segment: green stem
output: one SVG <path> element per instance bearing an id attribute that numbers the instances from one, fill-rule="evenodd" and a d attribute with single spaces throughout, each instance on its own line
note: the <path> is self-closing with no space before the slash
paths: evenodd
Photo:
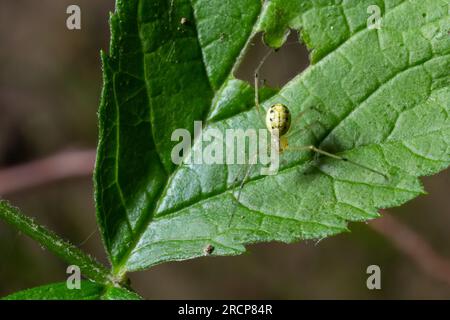
<path id="1" fill-rule="evenodd" d="M 0 218 L 38 242 L 52 252 L 70 264 L 75 265 L 79 267 L 83 275 L 96 282 L 103 284 L 110 284 L 113 282 L 107 269 L 93 258 L 77 248 L 77 247 L 66 241 L 44 227 L 37 224 L 30 218 L 22 214 L 18 209 L 13 207 L 7 201 L 0 201 Z"/>

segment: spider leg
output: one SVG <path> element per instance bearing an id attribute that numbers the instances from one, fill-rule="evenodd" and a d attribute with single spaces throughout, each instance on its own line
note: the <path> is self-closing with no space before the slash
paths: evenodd
<path id="1" fill-rule="evenodd" d="M 254 154 L 249 166 L 245 173 L 244 177 L 241 182 L 238 189 L 238 193 L 237 196 L 235 196 L 237 202 L 239 203 L 242 190 L 244 186 L 244 185 L 248 179 L 253 168 L 256 162 L 257 154 L 258 153 Z M 233 211 L 230 218 L 228 223 L 228 227 L 230 227 L 237 207 L 233 210 Z M 246 165 L 243 167 L 245 168 L 248 166 Z M 240 172 L 238 176 L 240 176 L 241 170 Z M 233 190 L 233 194 L 234 196 L 234 192 Z M 238 178 L 234 179 L 237 180 L 237 179 Z"/>
<path id="2" fill-rule="evenodd" d="M 265 62 L 268 58 L 274 51 L 273 50 L 269 50 L 265 55 L 255 70 L 254 77 L 255 97 L 255 105 L 257 109 L 258 113 L 263 125 L 265 126 L 265 116 L 262 111 L 260 106 L 259 99 L 259 73 L 261 69 Z"/>
<path id="3" fill-rule="evenodd" d="M 319 109 L 314 106 L 311 106 L 302 111 L 298 114 L 296 115 L 291 124 L 290 128 L 293 128 L 298 126 L 300 121 L 306 113 L 313 110 L 321 114 L 323 114 L 323 112 Z M 289 137 L 304 129 L 301 129 L 299 130 L 293 132 L 292 133 L 290 129 L 286 136 Z M 316 120 L 312 123 L 320 123 L 320 121 Z"/>
<path id="4" fill-rule="evenodd" d="M 388 176 L 381 172 L 374 169 L 351 160 L 345 157 L 340 156 L 323 150 L 316 147 L 312 145 L 307 145 L 309 146 L 291 147 L 290 146 L 284 151 L 310 151 L 335 159 L 351 163 L 352 164 L 369 171 L 379 175 L 383 177 L 384 179 L 389 180 Z"/>
<path id="5" fill-rule="evenodd" d="M 316 120 L 306 126 L 293 131 L 287 132 L 289 133 L 285 136 L 288 138 L 301 132 L 310 130 L 310 129 L 316 125 L 321 125 L 320 121 Z"/>

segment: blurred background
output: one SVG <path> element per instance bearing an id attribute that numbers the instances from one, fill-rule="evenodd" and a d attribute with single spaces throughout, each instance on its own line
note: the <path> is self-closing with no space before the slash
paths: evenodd
<path id="1" fill-rule="evenodd" d="M 40 0 L 7 0 L 0 3 L 0 196 L 9 200 L 29 215 L 107 264 L 106 258 L 96 225 L 91 176 L 82 172 L 89 172 L 93 152 L 83 153 L 79 161 L 88 165 L 83 166 L 76 162 L 70 164 L 61 157 L 31 165 L 34 161 L 67 151 L 95 150 L 97 137 L 97 111 L 101 89 L 100 49 L 107 50 L 109 41 L 108 17 L 114 6 L 114 0 Z M 446 257 L 450 257 L 450 175 L 448 170 L 436 176 L 422 179 L 430 195 L 420 197 L 401 207 L 388 211 L 398 222 L 370 224 L 350 224 L 352 232 L 323 240 L 319 243 L 309 242 L 289 245 L 273 243 L 250 246 L 248 254 L 237 257 L 217 257 L 165 264 L 130 275 L 133 287 L 146 299 L 317 299 L 439 299 L 450 298 L 450 265 Z M 34 242 L 0 221 L 0 296 L 24 289 L 53 282 L 65 281 L 67 265 Z M 307 53 L 301 45 L 288 45 L 270 58 L 262 70 L 262 76 L 273 86 L 280 86 L 308 65 Z M 33 187 L 27 187 L 12 179 L 13 173 L 24 172 L 30 177 L 45 174 L 49 168 L 63 175 L 66 169 L 80 177 L 55 181 Z M 238 74 L 241 78 L 249 80 L 256 65 L 264 53 L 264 47 L 256 45 L 250 52 Z M 82 31 L 69 31 L 66 27 L 66 7 L 71 4 L 80 5 L 82 12 Z M 366 288 L 366 268 L 373 264 L 379 265 L 382 272 L 382 289 L 371 291 Z M 16 172 L 17 165 L 26 166 Z M 288 42 L 296 40 L 294 34 Z"/>

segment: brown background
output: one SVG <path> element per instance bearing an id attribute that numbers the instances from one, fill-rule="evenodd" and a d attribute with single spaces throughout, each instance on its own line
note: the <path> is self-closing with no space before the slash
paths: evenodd
<path id="1" fill-rule="evenodd" d="M 109 12 L 114 6 L 113 0 L 40 0 L 7 0 L 0 3 L 0 168 L 4 169 L 69 149 L 95 149 L 97 136 L 96 115 L 101 87 L 101 75 L 99 49 L 108 49 L 109 35 L 107 20 Z M 324 240 L 318 244 L 311 242 L 288 245 L 274 243 L 251 246 L 248 254 L 237 257 L 202 258 L 190 261 L 165 264 L 131 275 L 133 287 L 146 298 L 227 298 L 270 299 L 359 298 L 368 299 L 391 298 L 450 298 L 450 286 L 441 282 L 421 268 L 402 252 L 394 248 L 391 242 L 364 223 L 350 225 L 352 232 Z M 83 242 L 96 228 L 91 176 L 56 182 L 2 195 L 38 221 L 76 244 Z M 0 296 L 29 287 L 65 280 L 65 264 L 20 233 L 0 221 Z M 434 177 L 423 179 L 429 194 L 391 211 L 401 222 L 414 230 L 442 256 L 450 256 L 450 210 L 449 201 L 450 174 L 446 171 Z M 268 61 L 261 73 L 271 85 L 281 85 L 309 64 L 302 46 L 288 46 Z M 70 31 L 65 28 L 66 9 L 69 4 L 79 4 L 82 9 L 82 31 Z M 378 264 L 382 270 L 382 291 L 369 291 L 366 287 L 366 267 L 372 264 Z M 80 247 L 107 263 L 98 232 Z M 239 75 L 250 80 L 252 71 L 262 55 L 261 46 L 250 52 Z"/>

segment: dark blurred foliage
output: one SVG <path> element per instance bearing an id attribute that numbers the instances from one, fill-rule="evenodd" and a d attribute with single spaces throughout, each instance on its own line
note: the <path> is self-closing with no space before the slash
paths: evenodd
<path id="1" fill-rule="evenodd" d="M 69 148 L 93 148 L 97 145 L 96 115 L 101 87 L 100 49 L 107 50 L 109 39 L 108 14 L 114 7 L 114 0 L 39 0 L 2 0 L 0 6 L 0 167 L 6 167 L 35 159 Z M 319 243 L 309 242 L 289 245 L 273 243 L 250 246 L 248 254 L 237 257 L 205 258 L 156 266 L 150 270 L 130 275 L 133 287 L 146 298 L 285 298 L 289 299 L 344 298 L 378 299 L 385 298 L 450 298 L 450 288 L 425 274 L 389 242 L 363 223 L 350 225 L 352 232 L 323 240 Z M 40 222 L 76 244 L 82 243 L 96 228 L 91 178 L 81 178 L 51 184 L 9 195 L 7 199 Z M 64 281 L 66 265 L 23 235 L 0 222 L 0 296 L 19 290 L 56 281 Z M 419 233 L 442 255 L 450 257 L 450 201 L 449 197 L 450 179 L 449 170 L 434 177 L 424 178 L 428 194 L 390 212 Z M 284 48 L 268 61 L 261 74 L 271 85 L 280 86 L 308 65 L 304 50 L 300 45 Z M 69 4 L 78 4 L 82 9 L 82 31 L 70 31 L 65 28 L 66 9 Z M 366 287 L 366 267 L 372 264 L 378 264 L 382 270 L 382 291 L 369 291 Z M 263 54 L 263 47 L 251 50 L 238 75 L 250 81 L 253 69 Z M 98 231 L 80 247 L 107 264 Z"/>

